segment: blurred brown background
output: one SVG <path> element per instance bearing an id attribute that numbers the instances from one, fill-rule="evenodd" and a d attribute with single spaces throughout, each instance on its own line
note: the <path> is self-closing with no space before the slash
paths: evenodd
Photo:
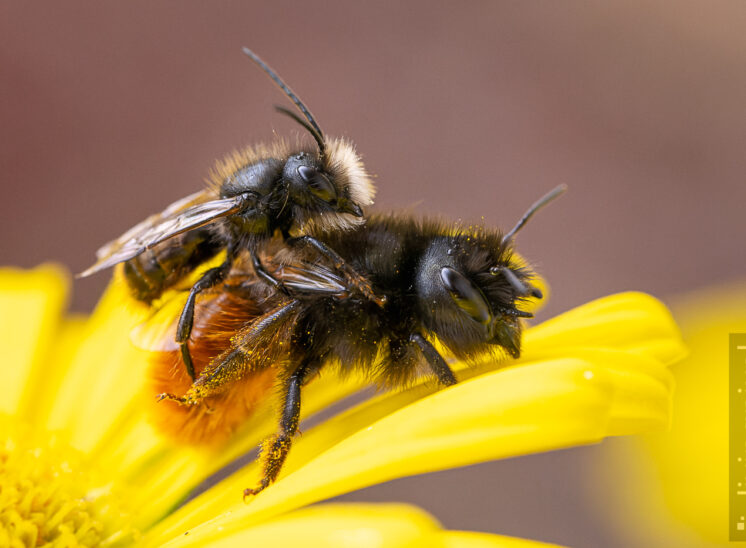
<path id="1" fill-rule="evenodd" d="M 352 137 L 378 181 L 377 209 L 404 208 L 507 227 L 538 197 L 561 181 L 571 186 L 567 195 L 537 216 L 519 238 L 520 249 L 549 280 L 553 292 L 543 318 L 610 292 L 637 288 L 663 297 L 744 276 L 746 99 L 746 4 L 739 2 L 485 2 L 457 3 L 420 1 L 406 3 L 292 2 L 127 2 L 3 3 L 0 9 L 0 166 L 4 196 L 0 204 L 1 263 L 29 266 L 53 259 L 78 272 L 91 263 L 95 248 L 171 201 L 199 189 L 212 160 L 235 147 L 295 132 L 292 122 L 274 113 L 271 106 L 286 99 L 239 50 L 245 44 L 263 56 L 305 100 L 328 134 Z M 617 546 L 598 508 L 587 498 L 586 464 L 594 457 L 592 447 L 511 460 L 394 482 L 342 498 L 346 500 L 406 500 L 435 512 L 447 527 L 492 531 L 579 546 Z M 107 281 L 106 274 L 75 282 L 74 310 L 89 310 Z"/>

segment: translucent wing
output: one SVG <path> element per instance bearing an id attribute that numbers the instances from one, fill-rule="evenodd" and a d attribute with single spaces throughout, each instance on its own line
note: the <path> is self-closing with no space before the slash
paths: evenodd
<path id="1" fill-rule="evenodd" d="M 218 218 L 233 214 L 245 207 L 245 196 L 241 195 L 235 197 L 222 199 L 211 199 L 215 195 L 208 191 L 202 191 L 186 197 L 168 206 L 163 212 L 153 215 L 129 230 L 117 239 L 101 247 L 97 252 L 97 262 L 78 276 L 84 277 L 139 255 L 149 248 L 174 236 L 207 224 Z"/>
<path id="2" fill-rule="evenodd" d="M 282 281 L 285 286 L 294 291 L 308 294 L 331 295 L 336 295 L 340 296 L 348 293 L 351 289 L 347 286 L 345 278 L 338 273 L 324 265 L 317 263 L 302 263 L 300 264 L 289 264 L 281 266 L 274 272 L 275 276 Z"/>
<path id="3" fill-rule="evenodd" d="M 150 315 L 141 323 L 133 327 L 130 333 L 130 341 L 138 348 L 150 351 L 178 351 L 180 346 L 176 342 L 176 336 L 178 319 L 186 301 L 188 294 L 187 290 L 179 292 L 174 292 L 163 302 L 153 306 Z"/>
<path id="4" fill-rule="evenodd" d="M 130 331 L 130 341 L 138 348 L 150 351 L 179 351 L 179 345 L 175 342 L 178 319 L 184 308 L 190 289 L 206 270 L 216 267 L 225 260 L 225 254 L 221 253 L 202 264 L 184 277 L 179 284 L 164 291 L 162 295 L 149 305 L 147 317 Z M 217 294 L 203 291 L 198 300 L 195 315 L 195 322 L 199 324 L 203 311 L 208 304 Z"/>
<path id="5" fill-rule="evenodd" d="M 203 345 L 212 335 L 197 333 L 203 328 L 208 332 L 220 332 L 229 324 L 245 324 L 247 334 L 251 331 L 250 326 L 264 314 L 271 315 L 275 305 L 255 300 L 248 287 L 254 284 L 262 286 L 266 284 L 250 272 L 240 272 L 240 267 L 226 281 L 222 289 L 218 287 L 214 291 L 201 294 L 195 312 L 195 327 L 192 333 L 192 347 L 197 340 L 201 340 Z M 151 304 L 150 314 L 143 322 L 134 327 L 130 333 L 130 338 L 136 347 L 150 351 L 178 351 L 179 347 L 175 341 L 176 327 L 188 295 L 188 291 L 172 289 L 163 294 L 158 301 Z M 264 255 L 262 261 L 266 267 L 270 267 L 274 276 L 279 279 L 292 291 L 307 297 L 345 296 L 351 290 L 345 284 L 344 278 L 330 268 L 322 264 L 301 261 L 289 264 L 275 263 L 270 256 Z M 203 271 L 220 263 L 224 259 L 220 256 L 201 266 L 185 283 L 185 287 L 191 286 L 194 281 L 199 278 Z M 288 304 L 284 299 L 280 305 Z M 252 344 L 260 345 L 263 340 Z M 230 302 L 239 303 L 230 306 Z"/>

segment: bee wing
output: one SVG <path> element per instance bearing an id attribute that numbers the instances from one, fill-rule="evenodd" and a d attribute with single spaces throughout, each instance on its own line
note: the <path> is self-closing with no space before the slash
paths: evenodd
<path id="1" fill-rule="evenodd" d="M 186 197 L 168 206 L 163 212 L 153 215 L 129 230 L 117 239 L 106 244 L 97 251 L 97 262 L 77 277 L 85 277 L 141 254 L 146 250 L 176 235 L 209 223 L 218 218 L 232 214 L 243 208 L 246 200 L 243 195 L 221 199 L 209 199 L 214 195 L 206 190 Z"/>
<path id="2" fill-rule="evenodd" d="M 275 271 L 275 275 L 289 288 L 304 293 L 339 295 L 344 294 L 348 292 L 348 287 L 345 279 L 336 272 L 321 264 L 313 264 L 303 263 L 301 264 L 290 264 L 281 266 Z"/>
<path id="3" fill-rule="evenodd" d="M 208 191 L 199 191 L 183 198 L 167 206 L 162 212 L 152 215 L 140 223 L 131 228 L 117 239 L 109 242 L 96 251 L 96 257 L 99 259 L 110 255 L 113 253 L 126 242 L 135 238 L 142 233 L 162 220 L 171 217 L 192 206 L 207 201 L 209 196 Z"/>
<path id="4" fill-rule="evenodd" d="M 176 338 L 178 319 L 188 296 L 188 291 L 178 291 L 151 310 L 150 315 L 140 323 L 134 326 L 130 332 L 130 340 L 136 348 L 149 351 L 179 351 L 179 345 L 175 342 Z"/>
<path id="5" fill-rule="evenodd" d="M 185 283 L 181 288 L 170 288 L 156 301 L 150 304 L 147 317 L 140 323 L 134 326 L 130 332 L 130 339 L 135 347 L 149 351 L 178 351 L 180 347 L 176 342 L 177 326 L 189 294 L 188 288 L 208 269 L 220 264 L 213 260 L 200 266 Z M 241 326 L 255 319 L 257 305 L 242 293 L 221 288 L 215 290 L 202 292 L 196 302 L 191 340 L 193 344 L 202 344 L 221 332 L 235 330 Z M 234 275 L 230 281 L 238 281 L 242 277 Z"/>

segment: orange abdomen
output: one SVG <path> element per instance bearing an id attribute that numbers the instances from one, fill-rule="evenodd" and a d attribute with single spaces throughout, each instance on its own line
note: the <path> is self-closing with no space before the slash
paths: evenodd
<path id="1" fill-rule="evenodd" d="M 181 395 L 187 392 L 192 383 L 178 350 L 153 352 L 150 362 L 148 390 L 152 395 L 151 419 L 160 432 L 179 443 L 205 445 L 217 445 L 224 441 L 253 413 L 257 406 L 271 399 L 277 372 L 276 368 L 266 368 L 250 371 L 220 394 L 207 397 L 202 405 L 188 406 L 170 400 L 156 401 L 157 395 L 166 392 Z M 230 347 L 231 339 L 241 327 L 255 319 L 260 313 L 256 304 L 244 295 L 220 287 L 198 301 L 189 346 L 196 374 L 200 374 L 214 358 Z"/>

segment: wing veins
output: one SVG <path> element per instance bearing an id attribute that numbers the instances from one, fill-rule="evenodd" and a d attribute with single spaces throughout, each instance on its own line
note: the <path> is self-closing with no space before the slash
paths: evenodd
<path id="1" fill-rule="evenodd" d="M 195 203 L 195 200 L 207 194 L 202 192 L 187 197 L 167 207 L 162 213 L 154 215 L 129 230 L 119 238 L 103 246 L 97 253 L 98 261 L 77 277 L 85 277 L 121 262 L 134 258 L 149 249 L 177 235 L 209 224 L 220 218 L 234 214 L 246 208 L 246 196 L 240 195 L 230 198 L 218 199 Z"/>

